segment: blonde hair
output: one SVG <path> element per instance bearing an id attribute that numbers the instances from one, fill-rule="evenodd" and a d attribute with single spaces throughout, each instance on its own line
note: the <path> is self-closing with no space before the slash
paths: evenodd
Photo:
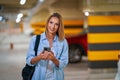
<path id="1" fill-rule="evenodd" d="M 59 27 L 57 32 L 58 38 L 59 36 L 59 41 L 61 41 L 65 38 L 64 29 L 64 25 L 62 20 L 62 16 L 58 13 L 53 13 L 53 14 L 49 16 L 47 20 L 46 24 L 45 28 L 46 26 L 46 34 L 48 32 L 47 28 L 49 21 L 52 17 L 55 17 L 59 19 Z"/>

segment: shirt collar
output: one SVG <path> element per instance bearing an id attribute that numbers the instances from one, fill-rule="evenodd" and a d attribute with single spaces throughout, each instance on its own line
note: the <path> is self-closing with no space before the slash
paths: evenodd
<path id="1" fill-rule="evenodd" d="M 47 40 L 46 33 L 45 32 L 41 34 L 41 40 Z M 58 35 L 55 35 L 54 40 L 53 41 L 59 40 L 58 39 Z"/>

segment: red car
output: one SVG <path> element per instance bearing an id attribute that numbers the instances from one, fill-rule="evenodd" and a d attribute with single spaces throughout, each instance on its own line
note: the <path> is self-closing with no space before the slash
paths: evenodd
<path id="1" fill-rule="evenodd" d="M 87 35 L 88 34 L 85 33 L 75 36 L 67 38 L 66 38 L 68 42 L 69 46 L 69 63 L 73 63 L 80 62 L 82 58 L 83 55 L 87 56 L 87 48 L 88 50 L 87 41 Z"/>

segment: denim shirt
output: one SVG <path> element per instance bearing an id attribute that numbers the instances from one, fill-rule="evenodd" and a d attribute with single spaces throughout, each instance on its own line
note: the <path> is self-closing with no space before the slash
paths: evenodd
<path id="1" fill-rule="evenodd" d="M 56 80 L 64 80 L 64 68 L 67 66 L 68 62 L 68 44 L 66 40 L 67 39 L 65 39 L 61 41 L 59 41 L 59 39 L 57 35 L 54 37 L 52 51 L 53 51 L 55 56 L 59 61 L 59 67 L 55 66 L 55 64 L 52 65 L 53 69 L 53 79 Z M 36 65 L 35 71 L 33 75 L 32 80 L 45 80 L 47 69 L 47 62 L 48 64 L 47 60 L 41 60 L 35 64 L 31 64 L 30 62 L 33 57 L 35 57 L 34 47 L 36 38 L 36 36 L 33 36 L 30 42 L 29 47 L 27 54 L 26 61 L 28 65 L 32 66 Z M 41 37 L 37 53 L 37 55 L 41 53 L 44 49 L 44 47 L 49 47 L 49 43 L 46 37 L 45 32 L 41 34 Z M 51 78 L 50 80 L 52 80 Z"/>

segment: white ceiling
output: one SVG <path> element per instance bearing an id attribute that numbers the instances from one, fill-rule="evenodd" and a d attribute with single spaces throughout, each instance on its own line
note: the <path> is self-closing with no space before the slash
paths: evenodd
<path id="1" fill-rule="evenodd" d="M 19 12 L 22 12 L 26 18 L 27 17 L 29 20 L 30 18 L 32 22 L 44 21 L 47 17 L 49 13 L 50 14 L 54 12 L 60 12 L 62 15 L 64 19 L 83 19 L 84 15 L 83 12 L 87 11 L 90 12 L 108 12 L 106 13 L 113 12 L 115 14 L 119 14 L 120 12 L 120 0 L 46 0 L 42 3 L 39 2 L 39 0 L 27 0 L 27 3 L 25 5 L 21 5 L 19 4 L 19 0 L 0 0 L 0 15 L 2 15 L 7 18 L 7 19 L 11 21 L 15 21 L 16 17 Z"/>
<path id="2" fill-rule="evenodd" d="M 23 13 L 25 17 L 27 16 L 31 16 L 37 12 L 37 11 L 41 9 L 47 5 L 49 5 L 53 3 L 53 2 L 57 0 L 46 0 L 43 2 L 38 1 L 40 0 L 26 0 L 26 1 L 25 5 L 20 5 L 19 1 L 21 0 L 0 0 L 0 16 L 4 16 L 6 18 L 11 21 L 15 21 L 16 18 L 18 13 Z"/>
<path id="3" fill-rule="evenodd" d="M 5 17 L 6 18 L 10 20 L 15 20 L 18 13 L 20 13 L 21 10 L 26 10 L 30 9 L 36 5 L 37 4 L 37 0 L 32 0 L 26 1 L 28 2 L 24 5 L 20 5 L 19 1 L 21 0 L 0 0 L 0 15 Z"/>

